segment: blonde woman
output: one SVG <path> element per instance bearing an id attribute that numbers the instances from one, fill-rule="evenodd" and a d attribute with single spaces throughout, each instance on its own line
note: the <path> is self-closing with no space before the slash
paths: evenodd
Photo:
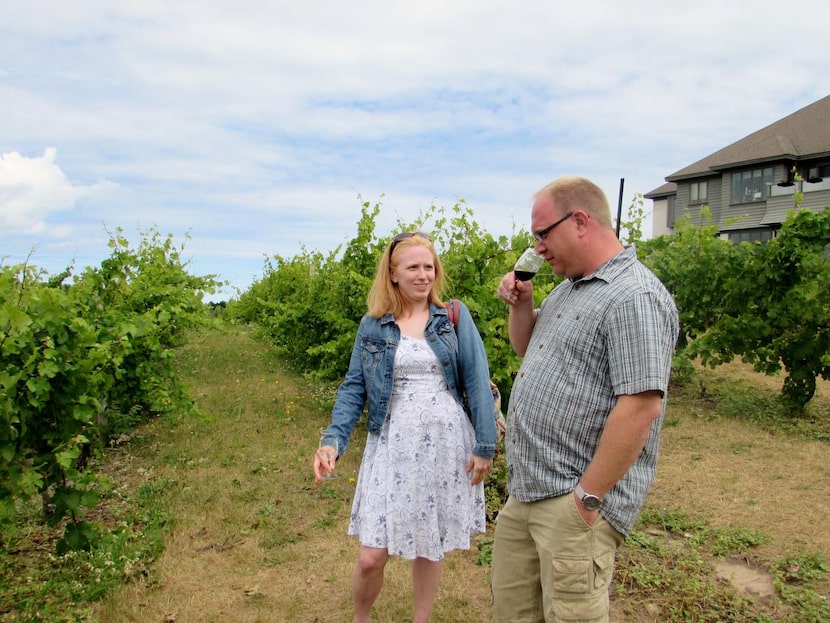
<path id="1" fill-rule="evenodd" d="M 334 467 L 334 447 L 343 453 L 364 407 L 368 407 L 368 434 L 353 503 L 348 534 L 357 537 L 361 545 L 352 578 L 354 623 L 368 623 L 373 605 L 382 588 L 385 567 L 390 555 L 412 560 L 415 623 L 428 622 L 440 580 L 442 560 L 447 551 L 469 548 L 471 535 L 486 531 L 483 480 L 492 466 L 496 437 L 488 364 L 483 344 L 467 308 L 461 303 L 458 326 L 454 327 L 440 298 L 445 279 L 442 265 L 429 236 L 418 231 L 397 235 L 383 253 L 368 299 L 368 312 L 361 320 L 346 376 L 338 391 L 331 422 L 323 437 L 333 440 L 314 455 L 313 471 L 318 484 Z M 462 393 L 466 394 L 469 416 L 465 411 Z"/>

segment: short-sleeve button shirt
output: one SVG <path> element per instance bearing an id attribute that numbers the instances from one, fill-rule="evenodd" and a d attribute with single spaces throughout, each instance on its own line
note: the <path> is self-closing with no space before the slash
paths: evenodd
<path id="1" fill-rule="evenodd" d="M 620 395 L 631 395 L 653 390 L 663 392 L 661 415 L 653 424 L 645 446 L 636 462 L 604 499 L 601 514 L 621 533 L 628 535 L 645 500 L 655 472 L 673 352 L 678 334 L 678 313 L 671 296 L 656 276 L 638 261 L 634 247 L 629 246 L 593 273 L 578 280 L 565 280 L 552 291 L 539 307 L 535 326 L 512 390 L 508 412 L 507 454 L 509 494 L 523 503 L 570 493 L 591 460 L 608 416 Z"/>

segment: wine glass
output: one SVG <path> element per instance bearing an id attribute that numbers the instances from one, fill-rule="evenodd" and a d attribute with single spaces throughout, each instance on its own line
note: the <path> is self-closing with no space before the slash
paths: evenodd
<path id="1" fill-rule="evenodd" d="M 537 253 L 534 248 L 527 248 L 517 261 L 514 267 L 514 271 L 516 279 L 522 281 L 526 281 L 532 279 L 544 263 L 544 258 Z"/>
<path id="2" fill-rule="evenodd" d="M 327 448 L 327 456 L 330 463 L 334 463 L 339 454 L 339 443 L 337 437 L 331 434 L 327 434 L 325 429 L 321 429 L 320 434 L 319 449 Z M 323 480 L 330 480 L 338 477 L 334 470 L 334 466 L 330 471 L 326 471 L 322 476 Z"/>

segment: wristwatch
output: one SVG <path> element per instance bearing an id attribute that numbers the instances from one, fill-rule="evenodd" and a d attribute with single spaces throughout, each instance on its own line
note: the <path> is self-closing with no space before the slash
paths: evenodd
<path id="1" fill-rule="evenodd" d="M 596 495 L 585 492 L 579 481 L 575 487 L 574 491 L 586 510 L 594 511 L 599 509 L 602 500 Z"/>

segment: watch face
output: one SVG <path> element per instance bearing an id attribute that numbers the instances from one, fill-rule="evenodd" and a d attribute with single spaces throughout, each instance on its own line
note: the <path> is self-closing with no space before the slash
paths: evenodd
<path id="1" fill-rule="evenodd" d="M 590 511 L 597 510 L 600 506 L 600 501 L 598 497 L 588 494 L 582 497 L 582 503 L 585 508 Z"/>

